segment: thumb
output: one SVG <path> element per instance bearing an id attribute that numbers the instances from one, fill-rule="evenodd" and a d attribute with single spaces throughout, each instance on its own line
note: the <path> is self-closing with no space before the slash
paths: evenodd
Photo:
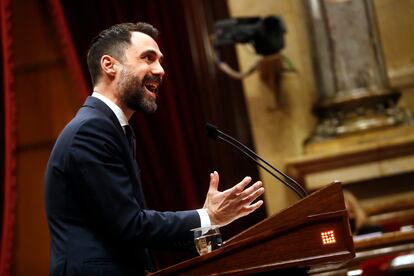
<path id="1" fill-rule="evenodd" d="M 219 180 L 219 176 L 218 172 L 214 171 L 214 172 L 210 174 L 210 182 L 209 191 L 217 191 L 218 189 Z"/>

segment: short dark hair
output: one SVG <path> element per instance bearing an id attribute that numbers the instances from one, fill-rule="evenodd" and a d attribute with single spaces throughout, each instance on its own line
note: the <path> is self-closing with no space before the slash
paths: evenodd
<path id="1" fill-rule="evenodd" d="M 131 32 L 141 32 L 150 36 L 156 40 L 159 34 L 158 30 L 150 24 L 142 22 L 136 23 L 123 23 L 114 25 L 104 30 L 98 35 L 92 39 L 87 55 L 87 63 L 93 86 L 101 75 L 100 58 L 106 54 L 112 56 L 120 61 L 124 61 L 124 49 L 131 44 Z"/>

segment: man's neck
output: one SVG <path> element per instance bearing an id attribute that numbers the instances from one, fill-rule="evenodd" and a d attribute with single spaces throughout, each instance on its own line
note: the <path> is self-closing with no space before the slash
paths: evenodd
<path id="1" fill-rule="evenodd" d="M 101 94 L 106 97 L 119 107 L 123 112 L 128 120 L 131 118 L 134 112 L 125 106 L 120 98 L 116 93 L 112 92 L 112 89 L 110 89 L 97 85 L 96 84 L 93 91 L 97 92 Z"/>

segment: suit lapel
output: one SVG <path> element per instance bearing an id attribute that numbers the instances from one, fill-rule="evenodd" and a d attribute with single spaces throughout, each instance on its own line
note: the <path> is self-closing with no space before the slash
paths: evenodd
<path id="1" fill-rule="evenodd" d="M 142 186 L 140 172 L 137 162 L 133 156 L 129 145 L 123 129 L 113 111 L 103 102 L 99 99 L 95 97 L 89 96 L 84 103 L 83 107 L 91 107 L 98 110 L 111 120 L 112 123 L 116 126 L 118 134 L 121 139 L 115 142 L 122 147 L 122 151 L 126 153 L 124 157 L 127 159 L 129 166 L 126 167 L 131 177 L 131 182 L 135 184 L 135 196 L 140 206 L 146 207 Z"/>

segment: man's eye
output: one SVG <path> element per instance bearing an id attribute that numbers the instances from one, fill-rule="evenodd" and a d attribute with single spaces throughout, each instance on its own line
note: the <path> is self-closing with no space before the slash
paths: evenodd
<path id="1" fill-rule="evenodd" d="M 154 59 L 150 56 L 144 56 L 143 59 L 147 62 L 153 62 Z"/>

